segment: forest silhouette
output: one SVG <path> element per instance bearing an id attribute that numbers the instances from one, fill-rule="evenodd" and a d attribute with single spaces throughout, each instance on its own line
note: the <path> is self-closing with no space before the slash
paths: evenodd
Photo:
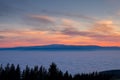
<path id="1" fill-rule="evenodd" d="M 7 65 L 3 67 L 3 65 L 0 65 L 0 80 L 111 80 L 112 76 L 113 75 L 103 74 L 102 74 L 98 72 L 88 73 L 89 74 L 84 73 L 72 75 L 67 71 L 66 72 L 62 72 L 62 71 L 58 69 L 57 65 L 55 63 L 51 63 L 51 64 L 47 70 L 46 68 L 42 66 L 38 67 L 40 66 L 34 66 L 34 68 L 30 68 L 27 64 L 26 68 L 21 70 L 20 66 L 19 65 L 15 66 L 14 64 L 7 64 Z"/>

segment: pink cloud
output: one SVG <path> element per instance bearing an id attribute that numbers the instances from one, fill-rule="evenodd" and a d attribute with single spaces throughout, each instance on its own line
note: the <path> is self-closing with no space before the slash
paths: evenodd
<path id="1" fill-rule="evenodd" d="M 120 33 L 117 33 L 116 31 L 116 27 L 113 22 L 114 21 L 108 20 L 101 20 L 103 21 L 99 21 L 95 22 L 91 28 L 86 30 L 79 30 L 78 28 L 74 27 L 66 27 L 68 28 L 65 27 L 62 31 L 61 29 L 61 34 L 66 35 L 72 36 L 73 37 L 77 36 L 78 37 L 82 36 L 85 37 L 90 38 L 97 41 L 101 41 L 114 42 L 119 42 L 120 40 Z M 66 22 L 70 25 L 71 22 L 70 21 Z"/>
<path id="2" fill-rule="evenodd" d="M 63 18 L 62 20 L 61 18 L 62 25 L 68 27 L 66 26 L 71 27 L 72 27 L 76 28 L 81 26 L 81 23 L 77 21 L 69 19 Z"/>
<path id="3" fill-rule="evenodd" d="M 29 15 L 28 17 L 34 20 L 45 23 L 53 23 L 55 20 L 55 18 L 49 16 L 39 15 Z"/>

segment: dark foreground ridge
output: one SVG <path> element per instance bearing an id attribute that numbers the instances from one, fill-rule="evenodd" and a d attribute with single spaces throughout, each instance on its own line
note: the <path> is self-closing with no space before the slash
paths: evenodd
<path id="1" fill-rule="evenodd" d="M 87 74 L 79 74 L 71 75 L 67 70 L 64 74 L 61 70 L 60 71 L 57 67 L 55 63 L 52 63 L 48 69 L 46 69 L 42 66 L 40 67 L 36 66 L 33 68 L 28 67 L 30 66 L 25 66 L 27 67 L 23 70 L 22 71 L 19 65 L 15 66 L 14 64 L 7 64 L 4 68 L 1 64 L 0 69 L 0 80 L 114 80 L 118 78 L 114 75 L 109 74 L 102 72 L 95 72 Z"/>
<path id="2" fill-rule="evenodd" d="M 97 50 L 120 50 L 120 47 L 106 47 L 91 45 L 85 46 L 81 46 L 69 45 L 57 44 L 54 44 L 50 45 L 38 46 L 34 46 L 20 47 L 6 48 L 0 48 L 0 50 L 41 50 L 46 51 L 49 50 L 47 51 L 53 50 L 51 51 L 59 50 L 63 50 L 61 51 L 68 50 L 77 50 L 84 51 Z"/>
<path id="3" fill-rule="evenodd" d="M 103 71 L 99 73 L 104 74 L 115 76 L 112 78 L 116 78 L 120 79 L 120 70 L 110 70 L 106 71 Z"/>

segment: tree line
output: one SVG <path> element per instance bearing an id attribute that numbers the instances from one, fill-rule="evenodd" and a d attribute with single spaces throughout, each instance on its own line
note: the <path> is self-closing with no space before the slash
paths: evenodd
<path id="1" fill-rule="evenodd" d="M 14 64 L 7 64 L 7 65 L 3 67 L 4 66 L 0 65 L 0 80 L 111 80 L 112 76 L 111 75 L 101 74 L 97 72 L 96 72 L 85 74 L 81 73 L 83 74 L 79 74 L 71 75 L 67 70 L 66 72 L 62 72 L 62 71 L 58 69 L 57 65 L 54 63 L 52 63 L 47 70 L 46 68 L 42 66 L 38 67 L 39 66 L 34 66 L 34 68 L 30 68 L 29 66 L 26 66 L 26 68 L 22 70 L 21 69 L 19 65 L 15 66 Z"/>

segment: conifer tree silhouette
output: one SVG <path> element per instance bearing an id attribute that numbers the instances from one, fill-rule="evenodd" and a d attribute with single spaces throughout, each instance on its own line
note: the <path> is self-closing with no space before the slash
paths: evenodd
<path id="1" fill-rule="evenodd" d="M 49 74 L 49 79 L 52 80 L 56 80 L 58 77 L 58 73 L 59 71 L 56 64 L 54 63 L 53 62 L 50 66 L 49 70 L 48 68 Z"/>
<path id="2" fill-rule="evenodd" d="M 87 74 L 76 74 L 72 76 L 72 75 L 68 73 L 68 72 L 67 70 L 64 74 L 61 70 L 58 69 L 56 64 L 54 63 L 52 63 L 47 71 L 47 69 L 44 69 L 46 68 L 42 66 L 40 67 L 36 66 L 33 68 L 29 68 L 31 67 L 26 66 L 26 68 L 21 71 L 20 67 L 19 65 L 15 66 L 14 64 L 9 65 L 11 64 L 7 64 L 7 65 L 3 67 L 4 66 L 0 65 L 0 80 L 112 80 L 113 75 L 103 74 L 96 72 L 91 73 Z"/>
<path id="3" fill-rule="evenodd" d="M 16 80 L 20 80 L 21 76 L 20 77 L 21 73 L 20 66 L 18 64 L 15 71 L 14 79 Z"/>

